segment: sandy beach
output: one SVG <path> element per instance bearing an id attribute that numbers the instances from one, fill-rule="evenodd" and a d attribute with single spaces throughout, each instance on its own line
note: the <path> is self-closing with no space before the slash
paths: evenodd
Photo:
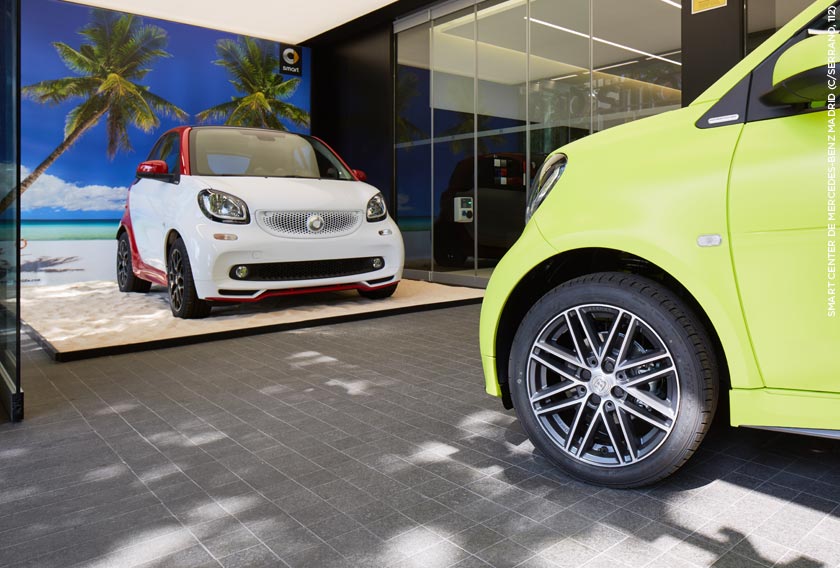
<path id="1" fill-rule="evenodd" d="M 78 282 L 97 281 L 116 281 L 116 240 L 72 240 L 36 241 L 27 241 L 26 246 L 21 251 L 21 286 L 65 285 Z"/>

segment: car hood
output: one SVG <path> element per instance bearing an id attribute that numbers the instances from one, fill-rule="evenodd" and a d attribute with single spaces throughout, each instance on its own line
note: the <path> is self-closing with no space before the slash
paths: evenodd
<path id="1" fill-rule="evenodd" d="M 244 200 L 252 211 L 265 210 L 364 210 L 370 198 L 379 192 L 375 187 L 362 182 L 341 180 L 257 177 L 236 177 L 194 176 L 201 186 L 226 192 Z"/>

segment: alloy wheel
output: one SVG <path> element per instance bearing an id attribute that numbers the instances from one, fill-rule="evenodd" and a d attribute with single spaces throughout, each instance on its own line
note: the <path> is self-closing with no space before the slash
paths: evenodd
<path id="1" fill-rule="evenodd" d="M 170 251 L 167 275 L 168 277 L 168 283 L 171 305 L 175 311 L 179 311 L 183 305 L 184 297 L 184 266 L 183 257 L 180 250 L 174 247 Z"/>
<path id="2" fill-rule="evenodd" d="M 125 288 L 129 277 L 130 265 L 130 252 L 128 244 L 125 239 L 120 239 L 118 244 L 117 265 L 117 276 L 119 285 L 121 288 Z"/>
<path id="3" fill-rule="evenodd" d="M 543 326 L 530 347 L 527 370 L 528 406 L 542 429 L 559 449 L 574 459 L 590 465 L 615 468 L 634 464 L 652 455 L 667 439 L 677 420 L 680 392 L 679 379 L 673 356 L 665 343 L 647 322 L 629 311 L 608 304 L 581 304 L 565 310 Z"/>

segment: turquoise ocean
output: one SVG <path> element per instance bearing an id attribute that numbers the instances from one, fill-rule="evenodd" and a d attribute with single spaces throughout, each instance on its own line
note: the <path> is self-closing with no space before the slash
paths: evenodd
<path id="1" fill-rule="evenodd" d="M 119 220 L 21 220 L 21 237 L 28 241 L 63 240 L 114 240 L 119 226 Z"/>

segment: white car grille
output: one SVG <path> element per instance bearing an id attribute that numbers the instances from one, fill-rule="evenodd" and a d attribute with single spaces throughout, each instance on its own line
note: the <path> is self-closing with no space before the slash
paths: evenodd
<path id="1" fill-rule="evenodd" d="M 347 235 L 358 229 L 363 220 L 363 213 L 359 211 L 258 211 L 257 216 L 257 221 L 261 228 L 272 235 L 290 238 L 311 238 L 334 237 Z"/>

